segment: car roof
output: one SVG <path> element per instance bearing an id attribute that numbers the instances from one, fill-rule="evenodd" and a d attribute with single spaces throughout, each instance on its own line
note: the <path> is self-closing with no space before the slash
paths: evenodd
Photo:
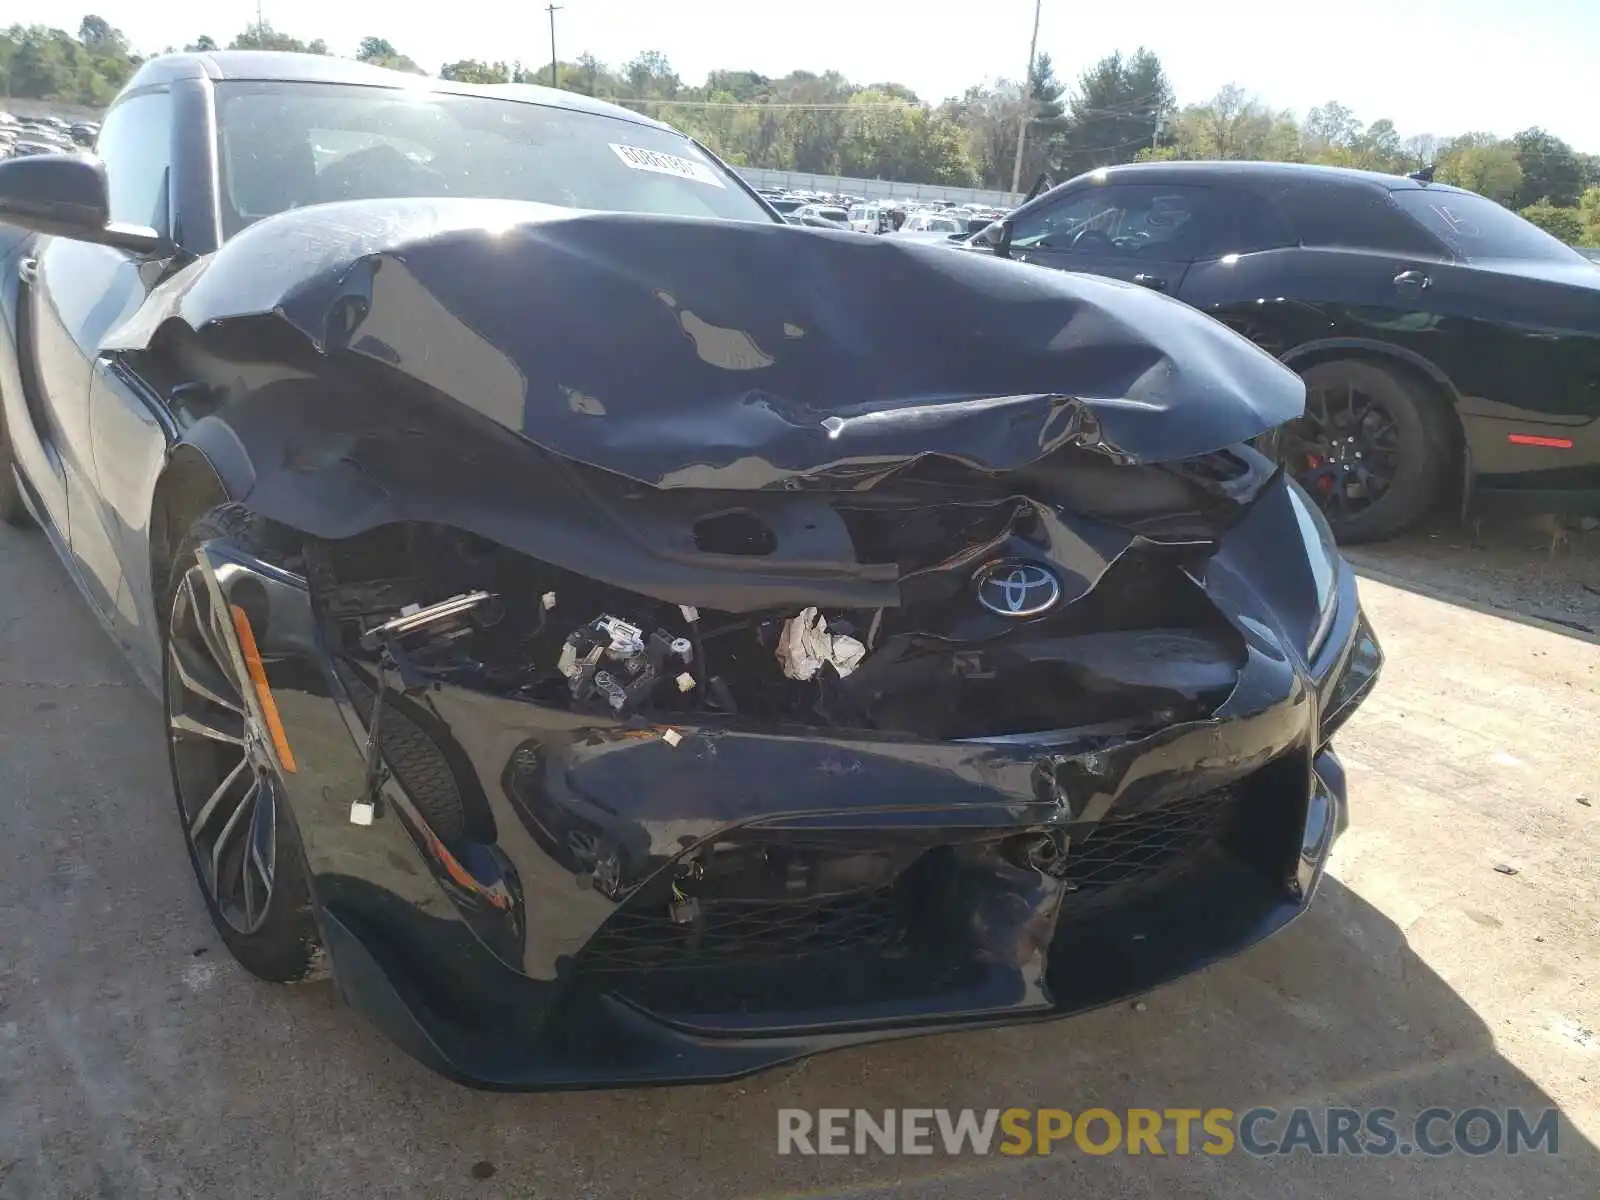
<path id="1" fill-rule="evenodd" d="M 1408 177 L 1358 169 L 1301 163 L 1256 161 L 1173 161 L 1125 164 L 1103 168 L 1076 177 L 1059 186 L 1063 187 L 1087 178 L 1156 184 L 1180 184 L 1228 183 L 1235 186 L 1276 188 L 1301 186 L 1361 188 L 1394 191 L 1423 189 L 1456 192 L 1463 190 L 1445 184 L 1423 183 Z"/>
<path id="2" fill-rule="evenodd" d="M 327 55 L 251 50 L 173 53 L 143 63 L 124 90 L 132 91 L 188 79 L 342 84 L 483 97 L 543 105 L 613 117 L 665 129 L 671 127 L 629 109 L 574 92 L 527 84 L 472 84 L 433 78 Z"/>

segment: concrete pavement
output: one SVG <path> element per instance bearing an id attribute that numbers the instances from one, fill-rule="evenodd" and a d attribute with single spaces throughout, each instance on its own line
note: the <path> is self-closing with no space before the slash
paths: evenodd
<path id="1" fill-rule="evenodd" d="M 1312 913 L 1255 951 L 1127 1005 L 1050 1026 L 935 1037 L 833 1054 L 730 1086 L 549 1096 L 483 1096 L 437 1080 L 391 1047 L 323 988 L 272 989 L 234 967 L 208 924 L 174 824 L 156 703 L 139 688 L 38 536 L 0 529 L 0 1199 L 86 1196 L 583 1197 L 857 1195 L 1000 1198 L 1092 1194 L 1098 1197 L 1572 1197 L 1594 1194 L 1600 1168 L 1600 906 L 1595 882 L 1600 853 L 1600 647 L 1383 585 L 1364 584 L 1364 598 L 1391 658 L 1380 689 L 1340 740 L 1351 769 L 1354 823 Z M 1559 1155 L 1272 1159 L 1061 1154 L 1045 1159 L 778 1158 L 775 1110 L 791 1106 L 1287 1107 L 1294 1104 L 1391 1105 L 1405 1117 L 1431 1105 L 1564 1108 Z"/>

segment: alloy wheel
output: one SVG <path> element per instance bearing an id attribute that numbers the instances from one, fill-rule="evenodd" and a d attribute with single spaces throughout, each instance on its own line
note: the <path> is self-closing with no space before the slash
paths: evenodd
<path id="1" fill-rule="evenodd" d="M 168 631 L 165 668 L 168 729 L 178 806 L 198 876 L 214 907 L 228 926 L 242 934 L 255 933 L 266 919 L 272 897 L 277 853 L 277 814 L 282 789 L 266 738 L 244 697 L 248 681 L 242 678 L 232 650 L 231 615 L 216 602 L 198 565 L 186 573 L 175 590 Z"/>
<path id="2" fill-rule="evenodd" d="M 1280 441 L 1281 461 L 1330 519 L 1353 517 L 1382 499 L 1395 480 L 1400 464 L 1400 434 L 1398 424 L 1379 399 L 1354 383 L 1342 381 L 1334 385 L 1308 389 L 1304 416 L 1284 427 Z"/>

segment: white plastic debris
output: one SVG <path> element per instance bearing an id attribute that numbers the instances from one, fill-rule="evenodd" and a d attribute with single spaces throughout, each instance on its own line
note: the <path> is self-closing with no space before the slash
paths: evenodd
<path id="1" fill-rule="evenodd" d="M 866 655 L 866 647 L 854 637 L 828 634 L 826 621 L 815 607 L 807 607 L 797 616 L 784 623 L 775 655 L 785 676 L 797 680 L 811 680 L 824 663 L 832 663 L 839 676 L 844 677 L 852 673 Z"/>
<path id="2" fill-rule="evenodd" d="M 670 747 L 676 748 L 682 741 L 682 735 L 673 729 L 669 729 L 662 733 L 662 740 L 667 743 Z"/>
<path id="3" fill-rule="evenodd" d="M 577 678 L 585 668 L 597 664 L 607 648 L 598 645 L 594 646 L 580 659 L 575 646 L 570 641 L 564 644 L 557 665 L 558 671 L 569 680 Z"/>
<path id="4" fill-rule="evenodd" d="M 609 653 L 614 657 L 621 658 L 632 657 L 644 653 L 643 633 L 641 628 L 611 616 L 600 618 L 598 624 L 610 637 Z"/>
<path id="5" fill-rule="evenodd" d="M 543 594 L 541 598 L 541 604 L 543 609 L 548 611 L 554 608 L 557 602 L 557 597 L 555 592 L 551 591 Z"/>
<path id="6" fill-rule="evenodd" d="M 690 623 L 694 623 L 698 621 L 699 614 L 696 606 L 679 604 L 680 612 L 686 621 Z"/>
<path id="7" fill-rule="evenodd" d="M 374 820 L 375 806 L 368 800 L 357 800 L 352 804 L 349 818 L 351 824 L 359 826 L 371 826 Z"/>
<path id="8" fill-rule="evenodd" d="M 685 672 L 678 675 L 675 681 L 681 693 L 686 693 L 693 690 L 697 684 L 692 674 Z"/>

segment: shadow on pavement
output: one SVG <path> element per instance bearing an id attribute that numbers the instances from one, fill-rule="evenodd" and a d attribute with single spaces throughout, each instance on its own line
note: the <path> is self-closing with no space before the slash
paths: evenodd
<path id="1" fill-rule="evenodd" d="M 1563 1119 L 1557 1154 L 1285 1158 L 1087 1155 L 1069 1145 L 1047 1159 L 780 1157 L 776 1152 L 777 1111 L 786 1107 L 1154 1108 L 1388 1106 L 1404 1139 L 1424 1108 L 1525 1108 L 1533 1122 L 1553 1101 L 1499 1053 L 1485 1023 L 1411 951 L 1394 924 L 1336 881 L 1328 879 L 1312 912 L 1276 939 L 1232 962 L 1149 995 L 1141 1012 L 1128 1004 L 1053 1025 L 931 1038 L 840 1052 L 728 1086 L 507 1097 L 465 1091 L 423 1072 L 320 989 L 294 993 L 255 985 L 229 966 L 202 1006 L 189 1005 L 181 1044 L 163 1048 L 123 1038 L 122 1086 L 148 1177 L 171 1185 L 171 1194 L 207 1194 L 221 1180 L 249 1177 L 244 1195 L 679 1196 L 897 1195 L 984 1198 L 1070 1194 L 1258 1197 L 1428 1197 L 1579 1196 L 1600 1176 L 1597 1150 Z M 114 1178 L 127 1147 L 100 1139 L 53 1182 Z M 78 1194 L 75 1187 L 33 1190 L 25 1161 L 0 1196 Z"/>
<path id="2" fill-rule="evenodd" d="M 1511 519 L 1502 517 L 1463 522 L 1451 518 L 1439 519 L 1392 541 L 1343 548 L 1345 554 L 1361 575 L 1441 601 L 1600 645 L 1600 531 L 1555 525 L 1550 518 Z"/>

